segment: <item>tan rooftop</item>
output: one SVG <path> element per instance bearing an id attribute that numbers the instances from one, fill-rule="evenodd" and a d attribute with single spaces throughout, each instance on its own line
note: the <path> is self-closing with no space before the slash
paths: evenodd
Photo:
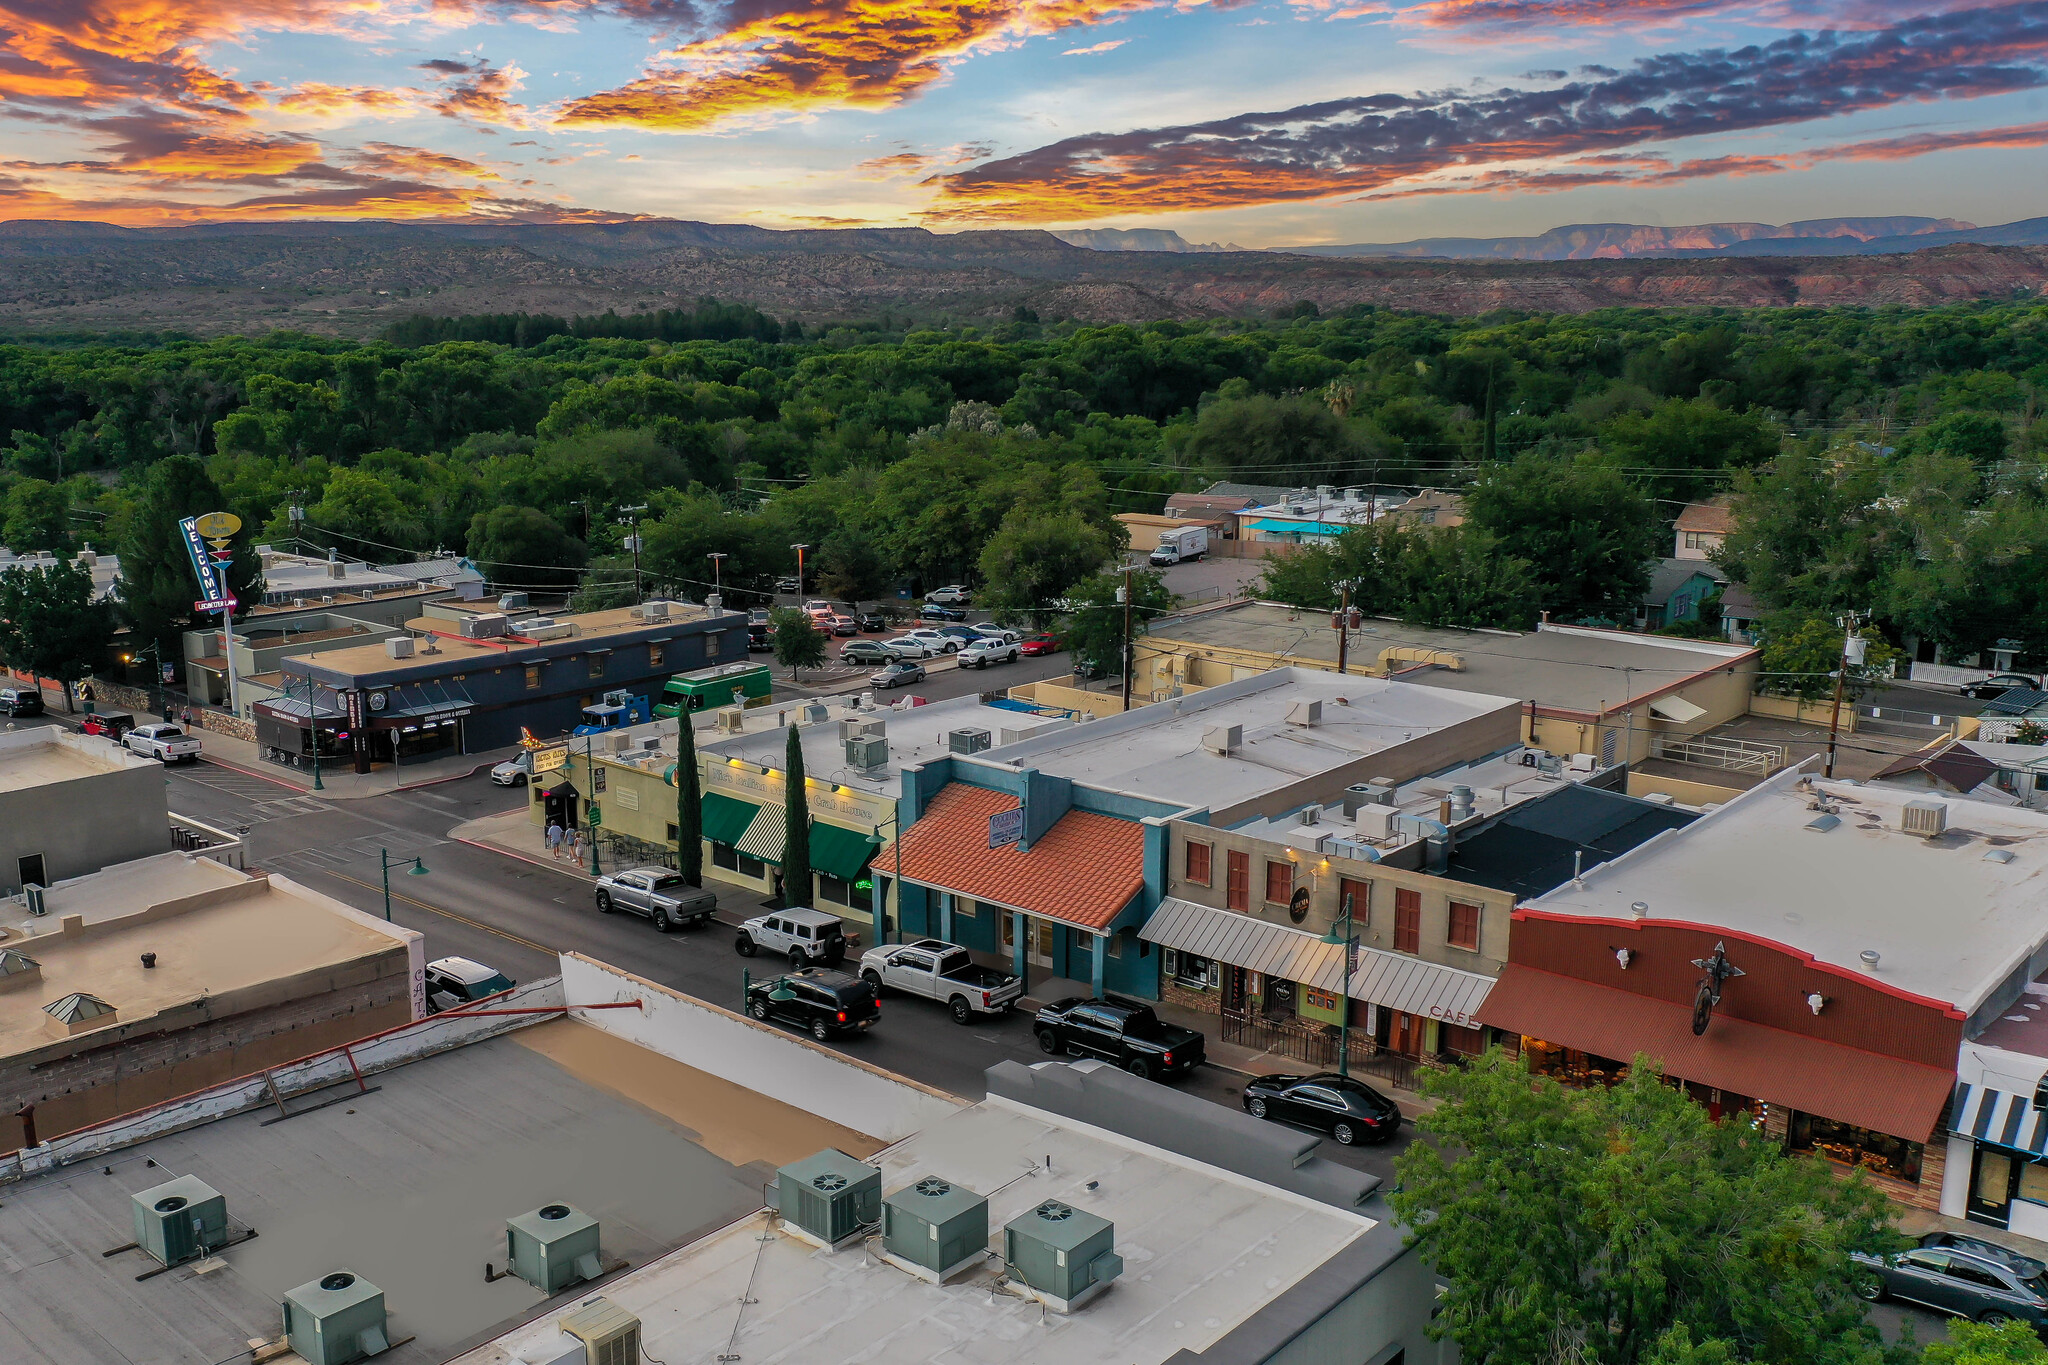
<path id="1" fill-rule="evenodd" d="M 666 620 L 649 621 L 634 616 L 632 607 L 577 614 L 513 613 L 514 623 L 543 616 L 556 624 L 577 626 L 575 635 L 537 642 L 516 634 L 477 640 L 462 636 L 458 621 L 449 617 L 416 617 L 405 622 L 407 629 L 423 637 L 413 657 L 393 660 L 383 642 L 321 652 L 311 660 L 323 669 L 346 673 L 388 672 L 441 664 L 451 660 L 490 659 L 539 644 L 573 646 L 601 644 L 604 640 L 712 619 L 706 608 L 676 605 Z M 434 646 L 434 653 L 424 652 L 429 642 Z"/>
<path id="2" fill-rule="evenodd" d="M 36 978 L 0 993 L 0 1058 L 48 1047 L 72 1052 L 87 1035 L 105 1030 L 110 1041 L 126 1032 L 179 1028 L 308 994 L 307 981 L 404 946 L 367 917 L 286 879 L 245 874 L 207 860 L 167 854 L 125 866 L 124 875 L 94 887 L 95 878 L 80 878 L 54 899 L 53 911 L 27 935 L 18 922 L 10 925 L 6 946 L 32 958 L 41 968 Z M 95 997 L 117 1012 L 68 1027 L 68 1042 L 56 1042 L 46 1008 L 75 995 Z M 128 900 L 129 913 L 108 913 L 109 904 L 152 882 L 151 872 L 162 872 L 177 894 Z M 97 899 L 99 915 L 64 908 L 64 895 L 79 906 Z M 154 953 L 154 967 L 143 966 L 143 953 Z"/>
<path id="3" fill-rule="evenodd" d="M 1734 529 L 1734 522 L 1729 498 L 1723 497 L 1706 502 L 1686 504 L 1673 525 L 1678 532 L 1701 532 L 1726 535 Z"/>
<path id="4" fill-rule="evenodd" d="M 0 742 L 0 793 L 12 792 L 153 765 L 153 761 L 132 753 L 98 737 L 42 728 L 36 730 L 17 732 Z"/>

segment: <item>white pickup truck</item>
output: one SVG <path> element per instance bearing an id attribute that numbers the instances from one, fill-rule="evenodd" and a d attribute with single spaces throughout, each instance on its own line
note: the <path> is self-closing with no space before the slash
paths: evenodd
<path id="1" fill-rule="evenodd" d="M 140 726 L 128 731 L 121 741 L 131 751 L 167 764 L 177 762 L 195 762 L 200 758 L 202 748 L 200 740 L 175 724 L 155 724 Z"/>
<path id="2" fill-rule="evenodd" d="M 1023 993 L 1023 984 L 1019 977 L 973 964 L 967 949 L 932 938 L 905 944 L 874 947 L 861 958 L 861 976 L 879 992 L 887 988 L 945 1003 L 956 1023 L 968 1024 L 978 1015 L 1007 1013 Z"/>

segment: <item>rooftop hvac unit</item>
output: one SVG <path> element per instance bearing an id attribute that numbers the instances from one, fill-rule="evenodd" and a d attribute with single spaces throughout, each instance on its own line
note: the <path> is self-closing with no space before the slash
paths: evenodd
<path id="1" fill-rule="evenodd" d="M 1304 727 L 1310 727 L 1320 723 L 1322 706 L 1320 700 L 1297 700 L 1289 704 L 1286 716 L 1286 724 Z"/>
<path id="2" fill-rule="evenodd" d="M 987 729 L 963 728 L 949 731 L 949 752 L 967 754 L 978 753 L 991 747 L 992 737 Z"/>
<path id="3" fill-rule="evenodd" d="M 668 621 L 670 616 L 670 603 L 664 600 L 653 600 L 633 609 L 630 615 L 635 619 L 639 619 L 650 623 Z"/>
<path id="4" fill-rule="evenodd" d="M 869 738 L 884 738 L 886 734 L 887 719 L 867 719 L 862 722 L 861 733 Z M 869 700 L 872 705 L 871 695 Z"/>
<path id="5" fill-rule="evenodd" d="M 551 618 L 536 618 L 519 624 L 515 629 L 515 633 L 536 641 L 547 641 L 575 637 L 580 633 L 580 627 L 574 622 L 563 621 L 559 622 Z"/>
<path id="6" fill-rule="evenodd" d="M 284 1327 L 293 1350 L 311 1365 L 341 1365 L 384 1352 L 389 1348 L 383 1292 L 368 1281 L 342 1269 L 286 1292 L 283 1305 Z"/>
<path id="7" fill-rule="evenodd" d="M 873 736 L 864 736 L 845 742 L 846 763 L 851 767 L 864 770 L 869 770 L 883 766 L 888 761 L 888 741 L 884 738 Z"/>
<path id="8" fill-rule="evenodd" d="M 1537 766 L 1540 773 L 1547 776 L 1561 776 L 1563 769 L 1563 760 L 1559 755 L 1548 753 L 1543 753 L 1539 755 Z"/>
<path id="9" fill-rule="evenodd" d="M 1241 724 L 1206 728 L 1202 737 L 1202 748 L 1213 755 L 1227 756 L 1242 746 L 1243 733 Z"/>
<path id="10" fill-rule="evenodd" d="M 745 710 L 739 706 L 728 706 L 719 709 L 717 713 L 717 726 L 722 733 L 739 734 L 744 732 L 745 724 Z"/>
<path id="11" fill-rule="evenodd" d="M 641 1322 L 636 1316 L 602 1296 L 589 1300 L 557 1321 L 561 1331 L 583 1342 L 585 1365 L 639 1365 L 641 1358 Z"/>
<path id="12" fill-rule="evenodd" d="M 187 1175 L 133 1195 L 131 1202 L 134 1241 L 148 1254 L 167 1267 L 190 1261 L 225 1243 L 228 1235 L 224 1196 L 198 1178 Z"/>
<path id="13" fill-rule="evenodd" d="M 1348 814 L 1355 814 L 1360 808 L 1370 805 L 1390 805 L 1394 798 L 1394 786 L 1388 779 L 1374 779 L 1367 782 L 1351 784 L 1344 789 L 1342 804 Z"/>
<path id="14" fill-rule="evenodd" d="M 1010 1222 L 1004 1229 L 1004 1259 L 1011 1275 L 1023 1281 L 1041 1300 L 1060 1312 L 1070 1311 L 1096 1295 L 1122 1273 L 1123 1263 L 1113 1250 L 1113 1225 L 1103 1218 L 1050 1199 Z"/>
<path id="15" fill-rule="evenodd" d="M 552 1204 L 506 1220 L 507 1258 L 512 1272 L 550 1297 L 577 1282 L 596 1279 L 601 1272 L 599 1257 L 599 1225 L 595 1219 L 565 1204 Z"/>
<path id="16" fill-rule="evenodd" d="M 987 1201 L 983 1197 L 936 1176 L 928 1176 L 886 1197 L 882 1206 L 884 1251 L 925 1271 L 939 1281 L 979 1261 L 986 1252 L 989 1232 Z"/>
<path id="17" fill-rule="evenodd" d="M 878 1221 L 881 1189 L 881 1170 L 836 1149 L 828 1148 L 802 1161 L 779 1169 L 776 1182 L 778 1208 L 783 1222 L 825 1246 L 837 1246 Z"/>
<path id="18" fill-rule="evenodd" d="M 385 642 L 387 654 L 393 660 L 412 658 L 415 652 L 415 640 L 409 636 L 387 638 Z"/>
<path id="19" fill-rule="evenodd" d="M 1900 809 L 1900 828 L 1902 832 L 1924 838 L 1935 838 L 1945 833 L 1947 808 L 1944 802 L 1921 799 L 1906 802 Z"/>
<path id="20" fill-rule="evenodd" d="M 608 738 L 609 750 L 615 754 L 625 753 L 632 748 L 633 741 L 631 735 L 623 730 L 611 732 Z"/>
<path id="21" fill-rule="evenodd" d="M 508 613 L 515 611 L 528 609 L 530 605 L 530 595 L 522 592 L 502 594 L 497 604 L 501 612 Z"/>
<path id="22" fill-rule="evenodd" d="M 1589 774 L 1596 771 L 1598 764 L 1594 755 L 1581 753 L 1573 753 L 1565 762 L 1565 766 L 1569 771 L 1579 774 Z"/>
<path id="23" fill-rule="evenodd" d="M 464 620 L 462 626 L 464 635 L 470 638 L 491 638 L 505 635 L 510 632 L 510 619 L 504 613 L 480 613 Z"/>
<path id="24" fill-rule="evenodd" d="M 1359 839 L 1376 842 L 1391 837 L 1395 830 L 1395 825 L 1399 812 L 1393 806 L 1373 804 L 1360 807 L 1356 813 L 1356 828 Z"/>
<path id="25" fill-rule="evenodd" d="M 839 737 L 842 742 L 848 741 L 862 737 L 864 733 L 864 722 L 858 719 L 844 718 L 839 722 Z"/>

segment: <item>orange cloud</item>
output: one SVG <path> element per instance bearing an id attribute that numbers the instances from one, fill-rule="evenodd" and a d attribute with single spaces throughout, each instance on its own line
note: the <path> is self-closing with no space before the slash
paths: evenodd
<path id="1" fill-rule="evenodd" d="M 310 81 L 295 87 L 275 101 L 274 107 L 282 112 L 320 118 L 340 118 L 370 116 L 398 117 L 418 112 L 426 103 L 424 92 L 408 88 L 391 89 L 367 86 L 338 86 Z"/>
<path id="2" fill-rule="evenodd" d="M 833 107 L 875 109 L 902 103 L 945 75 L 953 64 L 971 52 L 997 50 L 1039 36 L 1165 6 L 1170 0 L 814 0 L 808 7 L 750 18 L 721 33 L 659 53 L 649 74 L 618 88 L 570 101 L 559 118 L 566 124 L 629 125 L 684 132 L 701 131 L 732 120 Z M 1208 0 L 1174 0 L 1176 8 L 1195 8 Z"/>

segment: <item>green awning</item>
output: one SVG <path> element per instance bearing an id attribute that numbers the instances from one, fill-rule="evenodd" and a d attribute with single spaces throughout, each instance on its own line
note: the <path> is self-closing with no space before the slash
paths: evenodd
<path id="1" fill-rule="evenodd" d="M 736 845 L 759 810 L 760 806 L 721 794 L 714 792 L 704 795 L 702 802 L 702 833 L 704 838 L 713 842 L 730 846 Z"/>
<path id="2" fill-rule="evenodd" d="M 850 883 L 861 880 L 876 848 L 867 834 L 814 820 L 811 826 L 809 842 L 811 861 L 814 870 Z"/>

